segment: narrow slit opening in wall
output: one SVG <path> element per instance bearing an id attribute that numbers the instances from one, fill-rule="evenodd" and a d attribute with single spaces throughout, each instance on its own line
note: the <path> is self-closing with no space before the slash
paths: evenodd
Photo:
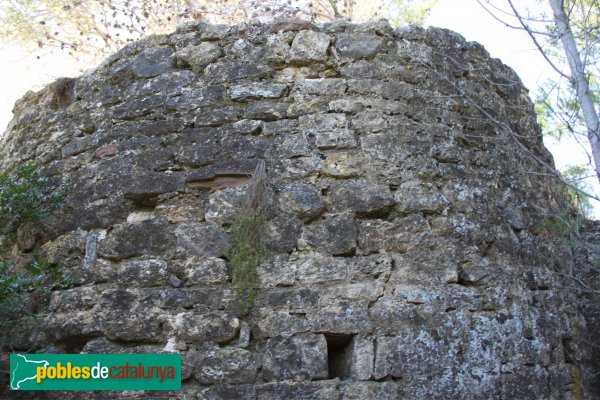
<path id="1" fill-rule="evenodd" d="M 329 379 L 339 378 L 342 379 L 346 379 L 349 375 L 350 364 L 352 356 L 350 344 L 354 335 L 346 333 L 324 333 L 327 344 L 328 354 L 328 359 Z"/>
<path id="2" fill-rule="evenodd" d="M 156 207 L 158 203 L 158 196 L 147 196 L 149 197 L 141 196 L 126 195 L 125 194 L 125 198 L 129 205 L 131 211 L 142 212 L 149 212 L 153 211 Z"/>

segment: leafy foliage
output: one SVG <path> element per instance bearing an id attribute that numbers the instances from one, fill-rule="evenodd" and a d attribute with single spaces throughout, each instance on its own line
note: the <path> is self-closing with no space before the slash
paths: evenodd
<path id="1" fill-rule="evenodd" d="M 15 233 L 18 227 L 23 223 L 32 221 L 39 222 L 46 219 L 50 216 L 50 212 L 62 198 L 62 194 L 52 190 L 48 185 L 47 179 L 37 175 L 37 167 L 32 163 L 27 163 L 19 168 L 14 175 L 6 174 L 0 176 L 0 234 L 9 235 Z"/>
<path id="2" fill-rule="evenodd" d="M 263 260 L 269 255 L 262 237 L 262 228 L 264 221 L 260 214 L 256 212 L 250 212 L 247 214 L 239 214 L 233 223 L 231 229 L 232 247 L 228 255 L 230 264 L 232 266 L 233 280 L 237 297 L 243 308 L 243 314 L 246 315 L 257 296 L 257 269 Z"/>
<path id="3" fill-rule="evenodd" d="M 538 92 L 535 98 L 535 109 L 538 116 L 538 121 L 544 133 L 553 137 L 559 140 L 569 136 L 576 138 L 581 143 L 587 142 L 587 129 L 575 91 L 571 84 L 563 79 L 548 79 L 538 88 Z M 589 83 L 589 90 L 595 104 L 600 103 L 600 84 L 595 75 L 589 75 L 588 79 Z M 596 65 L 596 72 L 600 73 L 600 66 Z"/>
<path id="4" fill-rule="evenodd" d="M 582 216 L 586 218 L 591 218 L 593 215 L 593 207 L 589 197 L 585 193 L 591 193 L 592 189 L 586 179 L 594 174 L 585 166 L 571 166 L 562 172 L 562 175 L 565 180 L 570 183 L 569 194 L 571 198 L 571 201 Z"/>
<path id="5" fill-rule="evenodd" d="M 34 315 L 41 309 L 46 306 L 49 300 L 51 291 L 61 288 L 68 288 L 75 284 L 74 280 L 64 275 L 58 266 L 49 265 L 44 259 L 37 259 L 20 270 L 11 262 L 0 262 L 0 360 L 9 357 L 3 353 L 12 350 L 16 340 L 22 347 L 24 343 L 29 343 L 28 336 L 35 334 L 38 330 Z M 20 348 L 19 350 L 28 351 L 32 348 Z M 0 376 L 1 381 L 4 376 Z"/>
<path id="6" fill-rule="evenodd" d="M 543 227 L 550 232 L 554 232 L 562 236 L 567 239 L 571 240 L 574 235 L 576 231 L 578 231 L 582 223 L 581 219 L 574 217 L 568 214 L 563 214 L 559 215 L 548 216 L 544 222 Z"/>
<path id="7" fill-rule="evenodd" d="M 5 332 L 9 331 L 16 320 L 21 317 L 26 316 L 43 306 L 52 290 L 73 286 L 76 282 L 64 274 L 58 266 L 48 264 L 47 260 L 37 259 L 25 266 L 21 271 L 10 261 L 0 262 L 0 331 Z M 30 298 L 26 301 L 25 296 Z"/>
<path id="8" fill-rule="evenodd" d="M 269 256 L 264 239 L 264 226 L 270 217 L 271 211 L 264 162 L 260 161 L 257 166 L 248 185 L 245 196 L 239 205 L 238 213 L 231 226 L 232 246 L 228 254 L 229 261 L 233 274 L 233 281 L 238 301 L 243 305 L 243 314 L 247 315 L 257 295 L 257 269 L 264 260 Z"/>
<path id="9" fill-rule="evenodd" d="M 35 259 L 30 262 L 16 261 L 9 257 L 5 247 L 0 253 L 0 346 L 8 346 L 6 335 L 14 329 L 16 321 L 33 314 L 38 308 L 43 306 L 49 295 L 50 291 L 60 287 L 71 286 L 74 282 L 63 274 L 58 266 L 50 265 L 43 259 Z M 51 210 L 56 206 L 63 196 L 50 188 L 47 179 L 38 176 L 36 166 L 30 162 L 19 168 L 14 174 L 5 174 L 0 177 L 0 235 L 4 236 L 3 246 L 8 247 L 14 238 L 14 234 L 21 225 L 28 222 L 41 224 L 49 218 Z M 16 332 L 21 336 L 27 332 Z"/>

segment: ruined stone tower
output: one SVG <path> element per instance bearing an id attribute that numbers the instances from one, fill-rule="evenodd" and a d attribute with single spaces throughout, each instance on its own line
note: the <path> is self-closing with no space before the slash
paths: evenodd
<path id="1" fill-rule="evenodd" d="M 151 37 L 126 47 L 77 81 L 77 99 L 57 108 L 50 89 L 28 94 L 15 106 L 15 117 L 1 143 L 0 169 L 6 172 L 29 160 L 67 194 L 54 224 L 48 228 L 40 254 L 78 279 L 74 287 L 53 292 L 47 309 L 39 310 L 35 329 L 11 332 L 16 350 L 36 344 L 45 351 L 101 353 L 180 352 L 183 357 L 183 391 L 176 393 L 88 393 L 85 398 L 284 399 L 575 399 L 580 390 L 592 397 L 593 382 L 583 364 L 591 355 L 582 342 L 589 328 L 563 273 L 574 266 L 570 244 L 544 224 L 550 216 L 566 212 L 565 189 L 548 173 L 553 159 L 544 147 L 529 97 L 515 73 L 481 47 L 447 30 L 412 27 L 394 30 L 381 21 L 364 25 L 334 23 L 287 31 L 283 25 L 210 26 L 199 23 L 185 25 L 171 35 Z M 258 161 L 264 161 L 273 214 L 263 230 L 269 254 L 258 270 L 258 296 L 245 317 L 235 296 L 228 257 L 232 219 Z M 80 393 L 47 393 L 48 398 L 79 398 Z"/>

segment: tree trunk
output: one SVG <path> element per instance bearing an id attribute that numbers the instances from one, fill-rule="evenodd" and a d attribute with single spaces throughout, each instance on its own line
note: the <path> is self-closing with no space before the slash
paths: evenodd
<path id="1" fill-rule="evenodd" d="M 574 37 L 566 14 L 563 7 L 563 0 L 549 0 L 554 16 L 555 23 L 566 54 L 571 73 L 570 80 L 576 91 L 577 99 L 584 117 L 587 130 L 588 137 L 591 147 L 595 170 L 599 181 L 600 181 L 600 127 L 599 116 L 595 109 L 593 100 L 589 91 L 589 84 L 585 75 L 584 67 L 580 57 Z"/>

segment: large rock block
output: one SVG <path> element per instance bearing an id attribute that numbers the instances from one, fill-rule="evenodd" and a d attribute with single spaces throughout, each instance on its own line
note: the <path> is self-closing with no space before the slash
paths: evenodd
<path id="1" fill-rule="evenodd" d="M 143 52 L 132 61 L 131 69 L 135 77 L 140 78 L 147 78 L 156 76 L 168 72 L 172 67 L 174 63 L 174 49 L 167 47 L 163 47 L 163 48 L 149 49 Z"/>
<path id="2" fill-rule="evenodd" d="M 327 50 L 331 40 L 329 36 L 325 34 L 308 30 L 304 30 L 299 32 L 293 40 L 287 60 L 288 62 L 298 64 L 307 64 L 311 62 L 327 60 Z"/>
<path id="3" fill-rule="evenodd" d="M 279 198 L 279 206 L 283 211 L 291 214 L 295 214 L 298 218 L 305 220 L 309 220 L 317 217 L 323 213 L 325 209 L 325 204 L 317 188 L 311 185 L 303 184 L 292 184 L 284 188 Z"/>
<path id="4" fill-rule="evenodd" d="M 303 380 L 326 379 L 328 376 L 327 353 L 327 344 L 323 335 L 303 334 L 300 334 L 289 337 L 277 336 L 268 340 L 266 344 L 263 360 L 263 377 L 267 380 Z"/>
<path id="5" fill-rule="evenodd" d="M 364 58 L 367 59 L 372 59 L 381 50 L 383 43 L 383 37 L 372 34 L 359 32 L 358 33 L 346 34 L 342 34 L 338 35 L 336 43 L 336 48 L 341 56 L 356 59 Z"/>
<path id="6" fill-rule="evenodd" d="M 198 356 L 195 367 L 195 377 L 198 382 L 204 385 L 223 383 L 241 384 L 242 383 L 253 382 L 259 365 L 252 353 L 247 350 L 234 347 L 228 348 L 220 348 L 216 347 L 207 350 Z M 247 392 L 247 388 L 242 392 Z M 242 387 L 237 389 L 239 391 Z"/>
<path id="7" fill-rule="evenodd" d="M 299 245 L 299 249 L 313 249 L 331 255 L 346 255 L 351 254 L 355 251 L 357 244 L 357 231 L 354 220 L 349 216 L 344 214 L 331 217 L 321 221 L 305 226 Z"/>
<path id="8" fill-rule="evenodd" d="M 98 243 L 98 254 L 102 257 L 117 260 L 129 258 L 141 255 L 153 255 L 174 254 L 175 246 L 175 242 L 171 227 L 167 224 L 157 221 L 150 220 L 138 223 L 117 225 L 107 236 L 106 238 Z"/>
<path id="9" fill-rule="evenodd" d="M 226 343 L 234 339 L 239 332 L 240 326 L 240 321 L 236 318 L 226 313 L 214 311 L 206 314 L 188 313 L 184 312 L 171 317 L 169 324 L 175 335 L 189 343 L 202 343 L 207 342 L 222 343 Z"/>
<path id="10" fill-rule="evenodd" d="M 217 257 L 226 254 L 230 247 L 230 238 L 221 228 L 213 224 L 191 223 L 182 224 L 176 229 L 175 233 L 179 247 L 188 255 L 195 255 L 207 257 Z"/>

